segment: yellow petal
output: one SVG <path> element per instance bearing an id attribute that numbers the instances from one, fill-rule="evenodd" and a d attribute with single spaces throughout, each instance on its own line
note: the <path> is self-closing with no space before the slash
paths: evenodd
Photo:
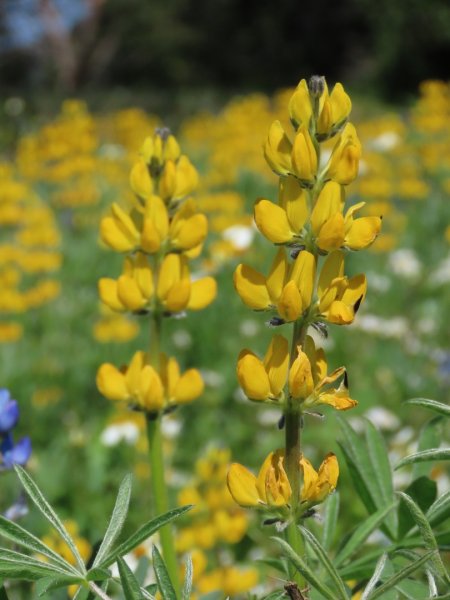
<path id="1" fill-rule="evenodd" d="M 117 281 L 113 279 L 109 278 L 101 278 L 98 283 L 98 289 L 100 298 L 103 303 L 110 308 L 115 311 L 121 312 L 127 309 L 119 299 L 117 292 Z"/>
<path id="2" fill-rule="evenodd" d="M 178 254 L 170 254 L 166 255 L 161 264 L 158 278 L 157 291 L 158 298 L 161 300 L 165 299 L 173 285 L 180 280 L 182 267 L 181 258 Z"/>
<path id="3" fill-rule="evenodd" d="M 318 403 L 323 404 L 329 405 L 338 410 L 349 410 L 357 405 L 357 401 L 352 399 L 348 394 L 348 390 L 340 389 L 342 390 L 333 390 L 332 391 L 320 394 L 318 398 Z"/>
<path id="4" fill-rule="evenodd" d="M 243 350 L 239 355 L 237 366 L 237 375 L 240 386 L 249 399 L 256 401 L 263 401 L 269 398 L 271 394 L 271 390 L 270 386 L 269 377 L 263 364 L 258 357 L 248 350 Z"/>
<path id="5" fill-rule="evenodd" d="M 268 375 L 271 391 L 271 395 L 277 398 L 285 386 L 289 363 L 289 345 L 287 340 L 281 335 L 275 335 L 272 339 L 264 359 L 264 367 Z"/>
<path id="6" fill-rule="evenodd" d="M 145 365 L 145 353 L 141 351 L 137 351 L 133 356 L 131 361 L 126 370 L 125 377 L 126 384 L 131 396 L 136 399 L 141 395 L 142 389 L 142 379 L 141 375 Z"/>
<path id="7" fill-rule="evenodd" d="M 266 485 L 266 481 L 267 475 L 269 471 L 272 467 L 273 458 L 275 453 L 271 452 L 266 458 L 263 463 L 259 471 L 258 475 L 256 479 L 256 489 L 258 493 L 260 498 L 263 502 L 267 504 Z"/>
<path id="8" fill-rule="evenodd" d="M 318 165 L 316 152 L 308 130 L 302 126 L 299 130 L 295 138 L 292 153 L 292 170 L 294 175 L 302 182 L 313 183 L 315 179 Z"/>
<path id="9" fill-rule="evenodd" d="M 178 143 L 176 139 L 173 135 L 169 135 L 166 140 L 164 145 L 163 150 L 162 156 L 163 160 L 171 160 L 175 161 L 179 159 L 180 153 L 180 148 Z"/>
<path id="10" fill-rule="evenodd" d="M 284 247 L 281 247 L 276 254 L 272 263 L 270 271 L 266 281 L 266 285 L 270 298 L 272 304 L 274 304 L 278 301 L 283 289 L 287 278 L 287 274 L 289 269 L 289 265 Z"/>
<path id="11" fill-rule="evenodd" d="M 184 250 L 189 250 L 203 243 L 207 235 L 208 227 L 208 222 L 206 216 L 200 213 L 198 213 L 184 220 L 175 236 L 171 236 L 173 246 Z"/>
<path id="12" fill-rule="evenodd" d="M 363 217 L 353 220 L 351 227 L 345 237 L 345 245 L 354 250 L 359 250 L 367 247 L 376 239 L 381 229 L 381 218 L 372 216 L 374 217 Z"/>
<path id="13" fill-rule="evenodd" d="M 326 173 L 327 177 L 342 185 L 347 185 L 355 179 L 358 173 L 359 164 L 359 160 L 361 156 L 361 146 L 354 127 L 351 123 L 347 123 L 338 139 L 334 148 L 326 169 Z"/>
<path id="14" fill-rule="evenodd" d="M 347 285 L 342 297 L 342 301 L 349 305 L 353 307 L 356 303 L 360 303 L 364 298 L 366 294 L 367 288 L 367 282 L 366 278 L 364 274 L 360 274 L 350 278 Z"/>
<path id="15" fill-rule="evenodd" d="M 336 83 L 331 93 L 330 98 L 331 106 L 332 104 L 333 126 L 334 126 L 340 123 L 347 118 L 351 111 L 352 106 L 351 99 L 345 91 L 341 83 Z"/>
<path id="16" fill-rule="evenodd" d="M 344 218 L 342 214 L 339 212 L 333 215 L 329 220 L 324 223 L 316 240 L 319 248 L 328 252 L 338 249 L 344 245 L 345 237 Z"/>
<path id="17" fill-rule="evenodd" d="M 290 502 L 292 492 L 291 487 L 284 468 L 284 456 L 283 452 L 278 450 L 274 454 L 271 463 L 271 465 L 266 474 L 265 483 L 265 487 L 267 502 L 270 506 L 278 507 L 285 506 Z"/>
<path id="18" fill-rule="evenodd" d="M 328 256 L 323 265 L 320 275 L 318 285 L 318 294 L 320 298 L 323 295 L 325 291 L 331 284 L 334 279 L 343 275 L 344 271 L 344 254 L 340 251 L 335 251 Z"/>
<path id="19" fill-rule="evenodd" d="M 320 502 L 324 500 L 328 494 L 335 490 L 339 475 L 339 467 L 337 459 L 333 453 L 328 453 L 320 467 L 318 472 L 317 489 L 316 495 L 314 500 Z"/>
<path id="20" fill-rule="evenodd" d="M 171 198 L 175 195 L 176 185 L 176 167 L 174 161 L 170 160 L 167 160 L 162 171 L 159 182 L 159 186 L 158 191 L 162 198 L 167 200 Z"/>
<path id="21" fill-rule="evenodd" d="M 180 378 L 180 369 L 178 363 L 174 357 L 168 358 L 164 353 L 160 353 L 160 366 L 159 371 L 160 375 L 163 385 L 166 390 L 167 397 L 171 400 L 173 397 L 175 388 Z"/>
<path id="22" fill-rule="evenodd" d="M 165 299 L 164 306 L 171 312 L 179 312 L 185 310 L 188 305 L 191 293 L 191 284 L 189 278 L 184 278 L 173 284 Z"/>
<path id="23" fill-rule="evenodd" d="M 315 255 L 305 250 L 299 253 L 293 265 L 291 275 L 291 279 L 295 281 L 301 297 L 301 310 L 302 312 L 310 306 L 314 288 L 316 265 Z"/>
<path id="24" fill-rule="evenodd" d="M 276 120 L 271 125 L 269 131 L 268 138 L 264 146 L 264 155 L 268 164 L 273 171 L 280 176 L 286 175 L 290 172 L 291 166 L 291 155 L 292 145 L 289 139 L 285 133 L 280 121 Z"/>
<path id="25" fill-rule="evenodd" d="M 153 183 L 149 173 L 147 165 L 143 159 L 139 159 L 137 163 L 133 167 L 130 174 L 130 185 L 134 193 L 140 197 L 145 198 L 152 194 L 153 190 Z"/>
<path id="26" fill-rule="evenodd" d="M 113 365 L 109 363 L 104 363 L 98 370 L 96 378 L 96 384 L 98 389 L 102 395 L 111 400 L 120 401 L 125 401 L 129 399 L 129 393 L 126 386 L 124 375 Z"/>
<path id="27" fill-rule="evenodd" d="M 159 375 L 151 366 L 147 365 L 145 371 L 147 382 L 145 391 L 139 396 L 139 403 L 142 408 L 149 412 L 156 412 L 160 410 L 164 407 L 164 389 Z"/>
<path id="28" fill-rule="evenodd" d="M 139 233 L 132 219 L 117 203 L 113 203 L 111 210 L 112 216 L 103 218 L 100 224 L 100 235 L 105 244 L 115 250 L 122 252 L 130 251 L 139 245 Z"/>
<path id="29" fill-rule="evenodd" d="M 249 307 L 255 310 L 264 310 L 268 308 L 270 304 L 270 300 L 269 293 L 266 286 L 266 280 L 264 276 L 247 265 L 240 264 L 236 269 L 234 276 L 234 285 L 237 292 L 245 304 Z"/>
<path id="30" fill-rule="evenodd" d="M 328 310 L 325 314 L 327 321 L 335 324 L 344 325 L 352 323 L 354 319 L 354 312 L 353 308 L 349 306 L 345 303 L 337 300 L 332 302 Z"/>
<path id="31" fill-rule="evenodd" d="M 177 163 L 176 170 L 176 186 L 174 196 L 176 199 L 183 198 L 194 191 L 198 184 L 198 173 L 186 155 L 181 155 Z"/>
<path id="32" fill-rule="evenodd" d="M 190 292 L 190 296 L 187 308 L 191 310 L 201 310 L 210 304 L 215 298 L 217 294 L 217 284 L 214 278 L 210 277 L 206 277 L 191 283 Z"/>
<path id="33" fill-rule="evenodd" d="M 312 114 L 312 107 L 308 87 L 305 79 L 302 79 L 296 89 L 289 102 L 288 108 L 290 117 L 295 126 L 297 127 L 301 125 L 308 127 Z"/>
<path id="34" fill-rule="evenodd" d="M 288 242 L 292 240 L 294 233 L 290 227 L 286 212 L 280 207 L 265 199 L 259 199 L 255 205 L 254 210 L 254 216 L 256 225 L 263 235 L 270 241 L 276 244 L 280 244 Z"/>
<path id="35" fill-rule="evenodd" d="M 142 294 L 148 301 L 153 296 L 154 290 L 153 274 L 150 268 L 147 257 L 142 253 L 138 253 L 135 258 L 133 268 L 133 276 Z"/>
<path id="36" fill-rule="evenodd" d="M 313 500 L 316 490 L 316 486 L 318 478 L 318 475 L 309 460 L 303 457 L 300 459 L 300 463 L 303 473 L 303 483 L 301 491 L 301 502 L 309 501 Z"/>
<path id="37" fill-rule="evenodd" d="M 308 200 L 308 194 L 306 190 L 302 188 L 296 177 L 289 176 L 280 180 L 280 186 L 279 199 L 280 205 L 285 211 L 292 231 L 298 234 L 300 233 L 309 215 Z"/>
<path id="38" fill-rule="evenodd" d="M 344 188 L 335 182 L 330 181 L 325 184 L 320 193 L 315 204 L 311 214 L 311 223 L 313 231 L 317 236 L 324 224 L 334 215 L 341 212 L 344 200 Z"/>
<path id="39" fill-rule="evenodd" d="M 121 275 L 117 281 L 117 295 L 119 300 L 127 310 L 134 311 L 138 311 L 145 307 L 147 300 L 142 293 L 135 279 L 127 275 Z"/>
<path id="40" fill-rule="evenodd" d="M 291 322 L 298 319 L 302 312 L 302 300 L 295 281 L 290 280 L 283 289 L 282 293 L 277 304 L 277 309 L 280 316 L 287 322 Z"/>
<path id="41" fill-rule="evenodd" d="M 230 467 L 227 477 L 227 485 L 231 495 L 236 503 L 245 508 L 256 507 L 260 504 L 260 501 L 258 493 L 256 489 L 256 478 L 250 471 L 241 465 L 234 462 Z"/>
<path id="42" fill-rule="evenodd" d="M 311 366 L 310 362 L 305 352 L 304 353 L 299 346 L 298 354 L 289 371 L 289 389 L 290 393 L 294 399 L 306 399 L 311 395 L 314 389 L 314 383 L 312 375 Z"/>
<path id="43" fill-rule="evenodd" d="M 204 383 L 198 370 L 194 369 L 190 369 L 181 376 L 175 388 L 174 395 L 174 401 L 178 403 L 188 403 L 199 397 L 203 393 L 204 387 Z"/>

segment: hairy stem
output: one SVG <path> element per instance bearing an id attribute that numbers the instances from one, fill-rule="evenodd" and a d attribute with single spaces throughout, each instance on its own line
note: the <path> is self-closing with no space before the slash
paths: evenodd
<path id="1" fill-rule="evenodd" d="M 93 593 L 103 600 L 112 600 L 104 591 L 93 582 L 89 582 L 89 587 Z"/>

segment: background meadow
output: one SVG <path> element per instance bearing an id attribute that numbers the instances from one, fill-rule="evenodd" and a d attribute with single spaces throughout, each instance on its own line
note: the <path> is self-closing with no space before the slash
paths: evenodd
<path id="1" fill-rule="evenodd" d="M 129 172 L 144 139 L 158 126 L 169 126 L 201 175 L 195 198 L 208 217 L 210 232 L 204 256 L 196 262 L 197 274 L 213 274 L 218 283 L 218 298 L 204 312 L 164 323 L 164 350 L 176 353 L 182 366 L 200 368 L 207 387 L 202 398 L 166 417 L 165 434 L 173 505 L 194 502 L 199 507 L 179 522 L 178 551 L 194 553 L 200 593 L 229 585 L 229 595 L 245 592 L 273 575 L 268 567 L 255 562 L 267 542 L 250 514 L 234 506 L 225 489 L 224 474 L 233 457 L 255 469 L 279 439 L 277 410 L 257 407 L 243 398 L 235 376 L 236 357 L 243 346 L 262 354 L 272 334 L 260 314 L 251 315 L 233 289 L 233 270 L 242 259 L 257 269 L 268 263 L 268 249 L 252 222 L 252 206 L 257 197 L 276 198 L 276 177 L 268 171 L 261 151 L 270 123 L 276 118 L 285 121 L 291 85 L 308 72 L 286 65 L 283 76 L 265 80 L 258 70 L 245 84 L 242 63 L 233 81 L 225 58 L 217 67 L 226 75 L 203 87 L 211 63 L 195 71 L 195 86 L 187 87 L 181 58 L 185 45 L 199 53 L 200 43 L 189 45 L 189 18 L 185 29 L 172 31 L 165 44 L 152 38 L 164 58 L 162 65 L 135 59 L 136 95 L 125 88 L 127 65 L 123 57 L 95 88 L 79 62 L 71 80 L 51 55 L 40 59 L 36 83 L 26 68 L 19 83 L 11 75 L 11 60 L 31 61 L 23 47 L 7 50 L 1 66 L 5 85 L 0 102 L 0 383 L 19 401 L 21 416 L 18 434 L 31 435 L 33 451 L 28 468 L 64 518 L 72 520 L 88 555 L 103 531 L 118 485 L 127 471 L 134 474 L 133 500 L 127 527 L 131 531 L 152 513 L 144 417 L 107 402 L 97 391 L 94 378 L 101 362 L 126 363 L 134 350 L 147 344 L 146 335 L 134 320 L 99 307 L 97 280 L 120 269 L 121 259 L 100 243 L 98 224 L 112 202 L 129 198 Z M 353 325 L 343 331 L 335 327 L 325 345 L 332 368 L 346 364 L 357 407 L 347 418 L 356 430 L 362 430 L 365 416 L 382 431 L 393 463 L 416 450 L 424 426 L 430 439 L 442 424 L 430 425 L 424 411 L 402 405 L 407 398 L 422 397 L 446 401 L 450 379 L 448 332 L 450 261 L 450 87 L 429 69 L 418 67 L 403 87 L 397 82 L 383 98 L 381 85 L 402 68 L 378 52 L 377 70 L 343 61 L 347 68 L 329 68 L 331 81 L 349 72 L 354 121 L 364 148 L 359 177 L 348 189 L 351 204 L 365 200 L 364 214 L 383 215 L 382 233 L 367 253 L 354 253 L 347 261 L 348 274 L 367 273 L 369 293 Z M 316 463 L 326 450 L 341 453 L 336 442 L 340 435 L 335 413 L 325 410 L 326 427 L 310 419 L 304 433 L 305 451 Z M 338 525 L 341 534 L 367 511 L 355 495 L 343 464 L 339 487 L 344 514 Z M 99 18 L 94 39 L 101 40 L 121 14 L 120 2 L 111 2 Z M 3 474 L 0 495 L 1 511 L 18 499 L 20 489 L 14 474 Z M 444 462 L 435 464 L 431 474 L 442 494 L 450 485 Z M 41 536 L 49 535 L 45 525 L 33 511 L 22 520 Z M 331 62 L 318 54 L 317 66 L 302 58 L 305 68 L 324 69 Z M 399 488 L 407 487 L 412 474 L 406 469 L 397 472 Z M 145 90 L 144 69 L 154 73 L 155 83 Z M 121 47 L 130 43 L 130 32 L 118 34 Z M 69 24 L 66 43 L 80 39 Z M 145 546 L 133 555 L 136 562 L 149 553 Z M 145 52 L 146 45 L 138 35 L 135 52 Z M 240 576 L 229 570 L 232 564 L 248 569 Z M 42 88 L 50 80 L 53 92 L 49 97 Z M 372 19 L 374 40 L 383 47 Z M 286 1 L 283 16 L 288 19 L 291 8 Z M 262 10 L 255 22 L 265 23 Z"/>

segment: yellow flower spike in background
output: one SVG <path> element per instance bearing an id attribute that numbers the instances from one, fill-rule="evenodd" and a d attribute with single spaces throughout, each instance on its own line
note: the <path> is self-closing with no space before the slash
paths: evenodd
<path id="1" fill-rule="evenodd" d="M 249 399 L 256 401 L 277 401 L 283 398 L 283 389 L 285 385 L 289 361 L 289 350 L 287 340 L 282 336 L 276 334 L 272 339 L 263 361 L 262 361 L 252 352 L 246 349 L 241 351 L 237 365 L 237 375 L 239 383 Z"/>

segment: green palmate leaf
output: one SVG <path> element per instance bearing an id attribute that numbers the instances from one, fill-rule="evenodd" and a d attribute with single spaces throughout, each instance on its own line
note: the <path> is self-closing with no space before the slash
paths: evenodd
<path id="1" fill-rule="evenodd" d="M 317 558 L 322 565 L 329 576 L 331 581 L 333 582 L 337 592 L 337 598 L 344 600 L 348 600 L 348 597 L 344 583 L 326 552 L 319 542 L 311 532 L 303 527 L 300 528 L 304 537 L 312 548 Z"/>
<path id="2" fill-rule="evenodd" d="M 111 574 L 109 570 L 108 569 L 94 568 L 89 570 L 86 576 L 86 580 L 89 581 L 97 581 L 95 582 L 103 581 L 107 580 L 111 578 Z"/>
<path id="3" fill-rule="evenodd" d="M 373 574 L 364 590 L 360 600 L 368 600 L 372 591 L 374 590 L 378 582 L 385 567 L 387 559 L 387 554 L 384 553 L 380 558 L 377 563 Z"/>
<path id="4" fill-rule="evenodd" d="M 153 562 L 153 566 L 159 590 L 164 600 L 177 600 L 177 596 L 170 578 L 168 571 L 159 551 L 156 546 L 153 546 L 152 556 Z"/>
<path id="5" fill-rule="evenodd" d="M 139 582 L 138 582 L 133 573 L 123 558 L 119 557 L 117 561 L 118 568 L 123 592 L 126 600 L 142 600 L 143 598 L 142 594 L 141 594 Z"/>
<path id="6" fill-rule="evenodd" d="M 1 516 L 0 517 L 0 537 L 7 539 L 17 545 L 25 548 L 34 553 L 45 555 L 53 564 L 56 564 L 65 571 L 76 574 L 78 573 L 76 569 L 56 553 L 37 538 L 17 524 Z M 0 549 L 0 553 L 5 550 Z"/>
<path id="7" fill-rule="evenodd" d="M 386 517 L 392 509 L 397 505 L 394 501 L 391 504 L 377 511 L 357 527 L 344 546 L 339 552 L 335 559 L 335 565 L 339 566 L 356 551 L 360 550 L 362 544 L 374 530 L 381 526 Z"/>
<path id="8" fill-rule="evenodd" d="M 0 559 L 0 577 L 3 579 L 21 579 L 29 581 L 35 581 L 43 577 L 46 577 L 56 573 L 50 568 L 46 567 L 43 563 L 39 564 L 29 564 L 22 562 Z"/>
<path id="9" fill-rule="evenodd" d="M 277 537 L 272 537 L 282 548 L 286 555 L 297 569 L 310 584 L 328 600 L 336 600 L 336 595 L 326 584 L 321 581 L 309 567 L 306 563 L 291 547 L 285 540 Z"/>
<path id="10" fill-rule="evenodd" d="M 282 559 L 277 559 L 268 557 L 270 558 L 265 558 L 257 559 L 257 562 L 268 566 L 277 570 L 285 576 L 289 576 L 289 570 L 288 565 L 286 560 Z"/>
<path id="11" fill-rule="evenodd" d="M 45 562 L 33 557 L 15 551 L 4 549 L 0 549 L 0 561 L 4 561 L 13 562 L 19 564 L 23 564 L 28 566 L 33 565 L 37 567 L 42 567 L 56 574 L 65 575 L 76 575 L 71 571 L 69 571 L 51 563 Z"/>
<path id="12" fill-rule="evenodd" d="M 434 461 L 444 461 L 450 460 L 450 448 L 436 448 L 422 451 L 414 453 L 404 458 L 396 465 L 395 470 L 409 464 Z"/>
<path id="13" fill-rule="evenodd" d="M 334 538 L 337 522 L 339 511 L 340 498 L 338 491 L 329 496 L 325 503 L 324 510 L 323 526 L 321 539 L 322 545 L 325 550 L 329 550 L 331 548 Z"/>
<path id="14" fill-rule="evenodd" d="M 342 449 L 352 477 L 353 482 L 358 493 L 370 512 L 372 512 L 378 508 L 378 503 L 379 493 L 376 481 L 376 476 L 366 445 L 360 440 L 358 436 L 349 424 L 343 419 L 339 417 L 339 424 L 344 435 L 345 442 L 338 442 Z"/>
<path id="15" fill-rule="evenodd" d="M 67 587 L 74 584 L 81 584 L 83 580 L 82 578 L 74 576 L 50 576 L 40 579 L 36 584 L 36 593 L 41 596 L 48 592 L 52 590 L 59 589 L 63 587 Z"/>
<path id="16" fill-rule="evenodd" d="M 440 447 L 441 439 L 440 425 L 443 420 L 442 416 L 434 417 L 434 418 L 425 424 L 420 431 L 417 451 L 427 450 Z M 427 476 L 429 473 L 429 465 L 425 463 L 415 463 L 413 466 L 413 479 L 416 479 L 421 476 Z"/>
<path id="17" fill-rule="evenodd" d="M 119 545 L 116 549 L 105 557 L 102 562 L 97 564 L 96 566 L 103 567 L 107 567 L 116 561 L 119 556 L 123 556 L 142 543 L 161 528 L 163 526 L 182 515 L 191 509 L 191 505 L 171 510 L 147 522 L 141 527 L 125 541 Z"/>
<path id="18" fill-rule="evenodd" d="M 402 598 L 409 600 L 421 600 L 428 597 L 428 586 L 417 580 L 406 579 L 396 585 L 395 588 L 402 594 Z"/>
<path id="19" fill-rule="evenodd" d="M 128 512 L 129 505 L 131 494 L 132 479 L 131 475 L 127 475 L 122 482 L 118 492 L 115 504 L 108 527 L 100 547 L 93 563 L 94 567 L 100 564 L 108 554 L 121 531 Z"/>
<path id="20" fill-rule="evenodd" d="M 427 512 L 427 518 L 431 526 L 435 527 L 447 519 L 450 515 L 450 490 L 449 490 L 438 498 L 436 500 L 429 508 Z"/>
<path id="21" fill-rule="evenodd" d="M 15 465 L 16 472 L 25 490 L 31 499 L 43 515 L 59 533 L 70 549 L 76 561 L 81 572 L 84 574 L 86 573 L 85 565 L 74 542 L 61 521 L 36 484 L 26 471 L 22 467 Z"/>
<path id="22" fill-rule="evenodd" d="M 405 404 L 420 406 L 434 411 L 435 412 L 445 416 L 450 417 L 450 405 L 442 403 L 434 400 L 422 398 L 415 398 L 406 401 Z"/>
<path id="23" fill-rule="evenodd" d="M 186 559 L 185 568 L 185 574 L 183 587 L 182 594 L 182 600 L 189 600 L 192 592 L 193 574 L 193 566 L 192 559 L 189 554 Z"/>
<path id="24" fill-rule="evenodd" d="M 426 548 L 433 552 L 432 562 L 439 574 L 450 582 L 450 578 L 448 575 L 444 566 L 438 550 L 438 544 L 431 527 L 420 507 L 416 504 L 412 498 L 403 492 L 398 492 L 398 494 L 404 501 L 418 527 Z"/>
<path id="25" fill-rule="evenodd" d="M 430 507 L 436 498 L 437 490 L 437 483 L 424 476 L 412 482 L 404 492 L 415 501 L 424 513 Z M 415 522 L 408 507 L 403 500 L 400 500 L 398 508 L 398 534 L 397 539 L 401 540 L 412 527 L 414 526 Z"/>
<path id="26" fill-rule="evenodd" d="M 388 452 L 383 437 L 379 431 L 369 420 L 365 419 L 366 425 L 366 441 L 370 459 L 375 475 L 380 501 L 375 500 L 378 506 L 384 506 L 393 502 L 394 498 L 394 488 L 393 484 L 392 471 L 388 456 Z M 387 516 L 386 521 L 390 531 L 394 533 L 396 529 L 396 517 L 394 511 Z"/>
<path id="27" fill-rule="evenodd" d="M 436 551 L 429 551 L 416 561 L 406 566 L 398 571 L 374 591 L 368 598 L 368 600 L 374 600 L 381 597 L 389 590 L 394 588 L 420 567 L 428 561 L 433 559 Z"/>

